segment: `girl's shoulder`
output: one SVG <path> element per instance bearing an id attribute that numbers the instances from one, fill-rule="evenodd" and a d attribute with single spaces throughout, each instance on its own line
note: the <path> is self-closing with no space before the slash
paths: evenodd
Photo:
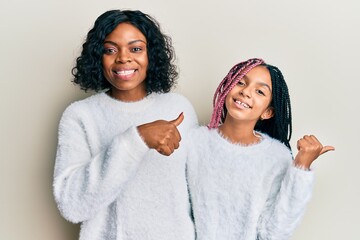
<path id="1" fill-rule="evenodd" d="M 196 146 L 197 145 L 208 145 L 211 138 L 211 130 L 210 130 L 205 126 L 201 125 L 197 125 L 190 130 L 189 133 L 188 138 L 189 136 L 189 141 L 192 145 Z"/>
<path id="2" fill-rule="evenodd" d="M 192 129 L 189 136 L 193 137 L 194 138 L 207 138 L 211 137 L 212 133 L 214 130 L 208 128 L 208 127 L 204 125 L 200 125 Z"/>
<path id="3" fill-rule="evenodd" d="M 261 133 L 261 134 L 265 140 L 266 139 L 269 143 L 269 149 L 268 147 L 269 154 L 273 155 L 275 157 L 284 156 L 278 159 L 292 159 L 292 153 L 290 149 L 283 143 L 281 142 L 277 139 L 273 138 L 268 135 L 264 133 Z"/>

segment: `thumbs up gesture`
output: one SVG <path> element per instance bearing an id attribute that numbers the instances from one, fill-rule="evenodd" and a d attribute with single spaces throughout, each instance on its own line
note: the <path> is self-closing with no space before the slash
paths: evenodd
<path id="1" fill-rule="evenodd" d="M 172 154 L 179 146 L 179 142 L 181 141 L 181 136 L 177 128 L 182 122 L 184 117 L 182 112 L 177 118 L 171 121 L 159 120 L 138 126 L 138 131 L 140 135 L 149 148 L 157 150 L 161 154 L 168 156 Z"/>
<path id="2" fill-rule="evenodd" d="M 301 168 L 308 169 L 309 169 L 312 162 L 316 160 L 319 156 L 329 151 L 333 151 L 336 149 L 332 146 L 323 146 L 317 138 L 313 135 L 305 135 L 305 136 L 297 141 L 297 148 L 299 152 L 298 153 L 295 158 L 295 165 Z"/>

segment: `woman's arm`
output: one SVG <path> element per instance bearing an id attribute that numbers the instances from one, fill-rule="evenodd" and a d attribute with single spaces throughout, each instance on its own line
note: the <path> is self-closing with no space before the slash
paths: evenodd
<path id="1" fill-rule="evenodd" d="M 117 198 L 129 179 L 133 176 L 142 160 L 149 149 L 143 141 L 137 131 L 137 127 L 131 127 L 121 134 L 114 137 L 111 142 L 100 151 L 96 153 L 91 153 L 89 144 L 87 131 L 80 120 L 75 120 L 65 113 L 59 126 L 59 137 L 54 176 L 54 195 L 60 211 L 65 218 L 72 222 L 80 222 L 89 219 L 101 209 L 107 206 Z"/>

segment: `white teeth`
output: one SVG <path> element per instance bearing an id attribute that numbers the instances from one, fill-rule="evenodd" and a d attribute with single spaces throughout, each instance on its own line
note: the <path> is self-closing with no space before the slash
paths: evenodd
<path id="1" fill-rule="evenodd" d="M 124 76 L 124 75 L 128 75 L 134 73 L 135 70 L 125 70 L 121 71 L 117 71 L 116 74 Z"/>
<path id="2" fill-rule="evenodd" d="M 241 105 L 246 108 L 250 108 L 250 106 L 249 105 L 238 100 L 235 101 L 235 102 L 240 105 Z"/>

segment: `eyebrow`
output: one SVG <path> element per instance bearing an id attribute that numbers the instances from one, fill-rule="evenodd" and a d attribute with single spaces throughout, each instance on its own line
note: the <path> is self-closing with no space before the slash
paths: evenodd
<path id="1" fill-rule="evenodd" d="M 269 85 L 265 83 L 261 82 L 255 82 L 258 84 L 262 86 L 264 86 L 268 88 L 271 93 L 272 91 Z"/>
<path id="2" fill-rule="evenodd" d="M 272 91 L 269 85 L 263 82 L 256 82 L 256 84 L 267 87 L 268 88 L 271 93 Z M 245 80 L 249 80 L 249 79 L 246 75 L 242 78 Z"/>
<path id="3" fill-rule="evenodd" d="M 139 42 L 144 42 L 142 43 L 146 44 L 146 42 L 140 39 L 136 40 L 134 40 L 129 42 L 128 45 L 129 45 Z M 108 43 L 114 45 L 118 46 L 116 45 L 118 44 L 112 41 L 106 40 L 108 41 L 104 41 L 104 44 Z"/>

